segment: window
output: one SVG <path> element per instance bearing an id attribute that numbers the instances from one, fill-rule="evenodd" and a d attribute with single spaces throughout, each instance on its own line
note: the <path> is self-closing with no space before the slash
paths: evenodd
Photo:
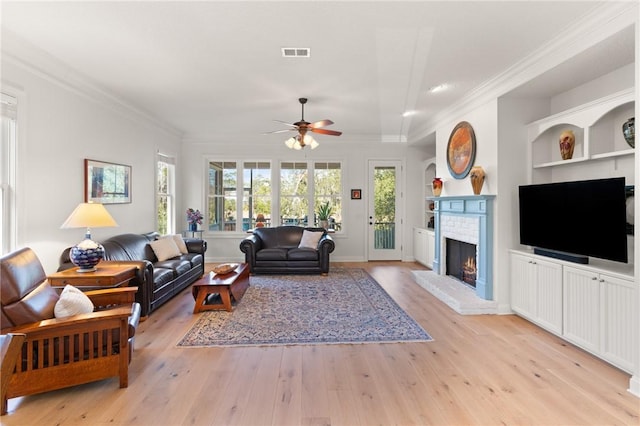
<path id="1" fill-rule="evenodd" d="M 242 232 L 257 227 L 282 225 L 320 226 L 315 213 L 321 204 L 329 202 L 332 208 L 332 214 L 329 221 L 330 228 L 342 230 L 342 174 L 340 162 L 282 162 L 278 169 L 272 170 L 270 161 L 218 161 L 208 160 L 208 206 L 207 215 L 208 231 L 229 231 Z M 281 176 L 279 181 L 272 182 L 272 171 Z"/>
<path id="2" fill-rule="evenodd" d="M 314 162 L 314 199 L 315 211 L 317 211 L 319 206 L 328 202 L 332 208 L 332 214 L 329 220 L 329 226 L 331 229 L 340 230 L 342 223 L 342 196 L 341 165 L 339 162 Z M 316 218 L 314 225 L 319 227 L 320 225 Z"/>
<path id="3" fill-rule="evenodd" d="M 242 209 L 243 215 L 243 230 L 247 230 L 251 228 L 266 226 L 271 226 L 271 168 L 269 162 L 244 162 L 243 171 L 243 185 L 244 189 L 243 194 Z"/>
<path id="4" fill-rule="evenodd" d="M 175 233 L 175 220 L 176 216 L 175 205 L 175 159 L 158 153 L 157 168 L 157 193 L 156 200 L 157 222 L 157 229 L 160 234 L 170 234 Z"/>
<path id="5" fill-rule="evenodd" d="M 341 164 L 337 162 L 315 162 L 311 164 L 304 162 L 282 162 L 280 173 L 281 178 L 280 187 L 280 211 L 283 224 L 289 224 L 307 226 L 320 226 L 315 213 L 321 204 L 329 202 L 333 212 L 329 221 L 330 227 L 337 230 L 341 229 L 342 209 L 342 195 Z M 308 176 L 312 176 L 312 182 L 309 182 Z M 312 220 L 307 220 L 311 214 Z"/>
<path id="6" fill-rule="evenodd" d="M 281 223 L 285 225 L 299 225 L 306 226 L 308 221 L 309 208 L 308 179 L 308 167 L 306 162 L 281 162 L 280 179 L 280 211 Z"/>
<path id="7" fill-rule="evenodd" d="M 210 161 L 208 164 L 208 212 L 207 222 L 209 231 L 236 231 L 237 203 L 237 184 L 238 178 L 237 163 L 234 161 Z"/>
<path id="8" fill-rule="evenodd" d="M 16 147 L 17 99 L 11 96 L 1 93 L 1 102 L 0 169 L 0 241 L 1 245 L 0 250 L 2 254 L 7 253 L 11 251 L 16 237 L 14 233 L 16 228 L 15 223 L 15 157 Z"/>

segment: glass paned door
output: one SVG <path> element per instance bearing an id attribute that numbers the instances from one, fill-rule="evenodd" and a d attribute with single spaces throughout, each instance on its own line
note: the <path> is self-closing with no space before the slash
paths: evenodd
<path id="1" fill-rule="evenodd" d="M 369 162 L 369 189 L 368 193 L 373 195 L 369 197 L 368 214 L 368 260 L 401 260 L 401 237 L 400 202 L 401 198 L 400 181 L 401 165 L 400 161 L 373 161 Z"/>

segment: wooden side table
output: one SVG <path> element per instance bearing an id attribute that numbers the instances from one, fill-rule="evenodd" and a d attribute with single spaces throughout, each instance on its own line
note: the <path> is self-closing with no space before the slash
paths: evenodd
<path id="1" fill-rule="evenodd" d="M 77 272 L 78 268 L 76 267 L 66 270 L 54 273 L 48 276 L 48 280 L 53 288 L 60 289 L 67 285 L 81 288 L 83 290 L 90 290 L 106 288 L 114 288 L 127 285 L 129 281 L 135 277 L 137 267 L 129 265 L 109 264 L 104 265 L 99 263 L 96 271 L 83 273 Z"/>

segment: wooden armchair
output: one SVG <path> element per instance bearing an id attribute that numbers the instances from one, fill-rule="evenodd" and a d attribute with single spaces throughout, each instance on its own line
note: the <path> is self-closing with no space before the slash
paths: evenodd
<path id="1" fill-rule="evenodd" d="M 49 284 L 39 260 L 31 249 L 26 248 L 0 257 L 0 271 L 1 333 L 24 334 L 24 341 L 11 375 L 2 396 L 2 415 L 7 412 L 7 399 L 54 390 L 112 377 L 119 377 L 120 388 L 128 387 L 128 365 L 130 361 L 135 333 L 140 317 L 140 304 L 134 303 L 136 286 L 86 292 L 96 308 L 95 312 L 61 318 L 54 318 L 53 310 L 59 296 Z"/>

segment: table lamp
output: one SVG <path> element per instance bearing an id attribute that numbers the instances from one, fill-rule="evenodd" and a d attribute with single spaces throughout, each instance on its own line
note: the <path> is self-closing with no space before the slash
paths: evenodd
<path id="1" fill-rule="evenodd" d="M 91 272 L 96 270 L 96 266 L 104 256 L 104 249 L 102 245 L 96 242 L 91 240 L 90 228 L 101 227 L 109 227 L 118 226 L 113 218 L 102 204 L 89 202 L 79 204 L 62 225 L 61 229 L 86 227 L 85 239 L 71 248 L 69 256 L 72 263 L 78 267 L 77 272 Z"/>

